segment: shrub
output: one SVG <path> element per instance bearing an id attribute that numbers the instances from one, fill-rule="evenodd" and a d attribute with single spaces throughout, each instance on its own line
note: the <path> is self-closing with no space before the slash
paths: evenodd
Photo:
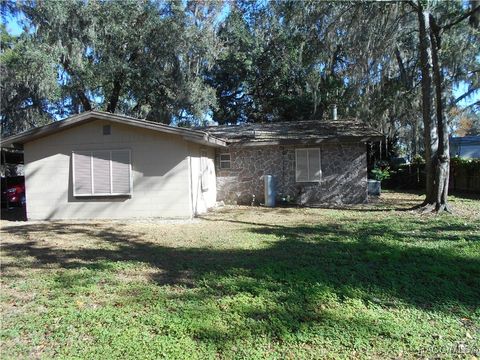
<path id="1" fill-rule="evenodd" d="M 424 159 L 421 155 L 417 154 L 418 155 L 415 155 L 412 161 L 412 163 L 417 165 L 424 164 L 425 164 L 425 160 Z"/>
<path id="2" fill-rule="evenodd" d="M 390 177 L 390 174 L 389 167 L 382 168 L 376 167 L 371 172 L 372 176 L 375 180 L 380 181 L 391 178 Z"/>
<path id="3" fill-rule="evenodd" d="M 450 160 L 452 168 L 456 168 L 459 169 L 463 168 L 467 170 L 469 172 L 476 172 L 480 171 L 480 159 L 470 159 L 458 157 L 457 156 L 452 158 Z"/>

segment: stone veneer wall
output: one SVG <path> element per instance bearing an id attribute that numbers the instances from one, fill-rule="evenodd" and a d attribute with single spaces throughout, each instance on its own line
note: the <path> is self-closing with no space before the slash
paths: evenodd
<path id="1" fill-rule="evenodd" d="M 263 175 L 274 175 L 276 181 L 277 197 L 289 196 L 295 203 L 309 205 L 325 203 L 343 204 L 362 203 L 367 202 L 367 172 L 366 147 L 364 143 L 328 143 L 320 145 L 322 177 L 320 182 L 304 183 L 296 183 L 295 178 L 295 146 L 260 146 L 232 147 L 227 151 L 223 150 L 217 151 L 217 200 L 235 204 L 251 204 L 254 194 L 257 203 L 264 203 L 264 188 Z M 229 152 L 231 156 L 231 169 L 219 169 L 218 162 L 219 153 Z M 305 148 L 305 146 L 299 146 L 296 148 Z M 319 146 L 309 146 L 314 148 Z"/>

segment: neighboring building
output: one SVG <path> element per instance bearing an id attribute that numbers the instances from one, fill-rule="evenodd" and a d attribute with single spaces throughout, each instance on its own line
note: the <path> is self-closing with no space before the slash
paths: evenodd
<path id="1" fill-rule="evenodd" d="M 218 201 L 237 203 L 252 203 L 253 194 L 258 202 L 263 202 L 263 175 L 270 174 L 276 177 L 278 196 L 288 197 L 298 204 L 339 203 L 362 203 L 367 201 L 366 141 L 382 140 L 382 135 L 354 121 L 305 121 L 282 123 L 210 127 L 199 130 L 180 128 L 103 112 L 91 111 L 5 139 L 1 146 L 24 147 L 27 213 L 29 219 L 41 219 L 140 218 L 144 217 L 187 218 L 203 213 Z"/>
<path id="2" fill-rule="evenodd" d="M 450 157 L 456 157 L 454 156 L 465 158 L 480 158 L 480 136 L 467 136 L 463 137 L 450 137 Z"/>

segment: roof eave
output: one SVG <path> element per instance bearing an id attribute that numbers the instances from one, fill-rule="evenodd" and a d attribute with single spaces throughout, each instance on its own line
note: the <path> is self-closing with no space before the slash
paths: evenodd
<path id="1" fill-rule="evenodd" d="M 207 134 L 202 135 L 204 136 L 186 136 L 188 135 L 183 136 L 184 139 L 189 141 L 203 145 L 207 145 L 215 147 L 225 147 L 227 146 L 227 142 L 225 140 L 217 138 Z"/>
<path id="2" fill-rule="evenodd" d="M 17 147 L 27 142 L 35 140 L 78 125 L 85 122 L 99 120 L 106 120 L 117 123 L 130 125 L 155 131 L 183 136 L 184 139 L 208 145 L 219 146 L 227 146 L 225 141 L 202 131 L 183 128 L 178 128 L 158 123 L 154 123 L 125 116 L 112 114 L 96 111 L 88 111 L 72 117 L 63 121 L 55 122 L 39 128 L 32 129 L 17 135 L 12 136 L 2 140 L 1 147 Z"/>

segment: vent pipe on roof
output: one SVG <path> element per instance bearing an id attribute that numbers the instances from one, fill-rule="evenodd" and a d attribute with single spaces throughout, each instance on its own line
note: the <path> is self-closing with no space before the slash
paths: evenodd
<path id="1" fill-rule="evenodd" d="M 333 104 L 332 109 L 332 118 L 333 120 L 337 120 L 337 105 L 335 104 Z"/>

